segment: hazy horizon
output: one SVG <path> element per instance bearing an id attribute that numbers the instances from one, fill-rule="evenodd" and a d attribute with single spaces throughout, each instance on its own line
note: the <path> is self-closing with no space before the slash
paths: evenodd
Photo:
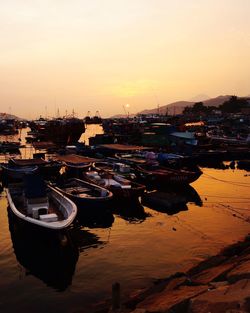
<path id="1" fill-rule="evenodd" d="M 41 115 L 55 116 L 59 107 L 61 116 L 74 110 L 79 116 L 85 116 L 89 110 L 93 116 L 97 109 L 103 117 L 124 113 L 124 106 L 129 105 L 130 114 L 180 100 L 190 100 L 200 95 L 212 98 L 220 95 L 233 94 L 240 96 L 249 96 L 250 66 L 250 2 L 246 0 L 235 1 L 231 0 L 199 0 L 176 1 L 164 0 L 111 0 L 103 1 L 99 0 L 85 1 L 81 0 L 63 1 L 54 0 L 34 1 L 12 0 L 0 3 L 0 30 L 1 38 L 0 79 L 1 83 L 0 100 L 0 111 L 17 115 L 26 118 L 35 118 Z"/>

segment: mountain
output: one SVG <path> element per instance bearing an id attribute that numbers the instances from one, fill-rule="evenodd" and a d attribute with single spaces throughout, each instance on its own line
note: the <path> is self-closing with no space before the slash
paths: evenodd
<path id="1" fill-rule="evenodd" d="M 200 94 L 195 96 L 192 98 L 188 100 L 191 102 L 197 102 L 204 101 L 209 99 L 211 98 L 207 95 L 203 94 Z"/>
<path id="2" fill-rule="evenodd" d="M 115 119 L 123 118 L 127 118 L 128 116 L 128 115 L 122 114 L 116 114 L 116 115 L 109 117 Z M 129 114 L 130 119 L 131 118 L 135 117 L 137 115 L 135 114 Z"/>
<path id="3" fill-rule="evenodd" d="M 183 109 L 187 106 L 191 106 L 198 101 L 178 101 L 160 107 L 147 110 L 143 110 L 137 114 L 157 114 L 158 112 L 163 115 L 167 113 L 171 115 L 180 114 L 182 113 Z M 222 104 L 226 101 L 232 96 L 230 95 L 226 95 L 224 96 L 220 96 L 203 101 L 204 106 L 213 106 L 217 107 Z"/>
<path id="4" fill-rule="evenodd" d="M 14 115 L 5 113 L 0 113 L 0 120 L 7 119 L 8 119 L 23 120 L 25 120 Z"/>

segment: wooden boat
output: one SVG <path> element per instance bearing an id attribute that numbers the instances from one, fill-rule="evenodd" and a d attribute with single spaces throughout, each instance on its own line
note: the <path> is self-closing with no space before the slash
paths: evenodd
<path id="1" fill-rule="evenodd" d="M 125 178 L 120 175 L 116 174 L 109 173 L 104 171 L 100 172 L 94 171 L 89 171 L 85 173 L 85 178 L 90 182 L 98 185 L 108 189 L 112 192 L 115 198 L 118 199 L 134 200 L 136 199 L 143 194 L 146 187 L 143 185 L 136 183 Z"/>
<path id="2" fill-rule="evenodd" d="M 91 208 L 99 208 L 101 211 L 105 205 L 110 204 L 110 200 L 111 200 L 113 196 L 112 192 L 106 189 L 95 184 L 90 183 L 76 178 L 72 178 L 60 183 L 54 188 L 72 200 L 78 207 L 78 213 L 81 213 L 81 210 L 87 210 Z"/>
<path id="3" fill-rule="evenodd" d="M 192 183 L 200 177 L 202 173 L 202 172 L 198 167 L 197 171 L 193 171 L 182 169 L 177 169 L 179 170 L 164 167 L 160 166 L 154 166 L 147 164 L 143 165 L 141 165 L 136 167 L 138 177 L 142 179 L 147 183 L 151 183 L 161 185 L 168 184 L 183 185 Z"/>
<path id="4" fill-rule="evenodd" d="M 92 163 L 97 160 L 95 159 L 74 154 L 69 154 L 65 155 L 58 155 L 54 158 L 58 161 L 62 162 L 66 169 L 66 170 L 68 177 L 76 177 L 81 179 L 83 177 L 82 173 L 86 171 L 88 171 L 92 164 Z"/>
<path id="5" fill-rule="evenodd" d="M 41 177 L 35 174 L 36 175 L 26 175 L 24 178 L 24 184 L 16 184 L 10 185 L 6 191 L 9 204 L 12 211 L 18 218 L 28 223 L 44 229 L 57 230 L 64 229 L 72 223 L 77 213 L 77 209 L 75 204 L 57 190 L 51 186 L 46 186 Z"/>

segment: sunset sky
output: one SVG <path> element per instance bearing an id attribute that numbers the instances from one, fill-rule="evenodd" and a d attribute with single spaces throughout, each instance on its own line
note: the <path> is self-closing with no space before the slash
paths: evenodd
<path id="1" fill-rule="evenodd" d="M 0 112 L 5 112 L 28 118 L 33 118 L 46 115 L 53 116 L 59 107 L 61 116 L 74 109 L 81 118 L 91 111 L 92 115 L 98 110 L 103 117 L 124 112 L 124 107 L 129 104 L 130 114 L 178 100 L 189 100 L 199 94 L 204 94 L 212 97 L 224 94 L 233 94 L 245 96 L 250 94 L 250 0 L 88 0 L 11 0 L 0 2 Z"/>

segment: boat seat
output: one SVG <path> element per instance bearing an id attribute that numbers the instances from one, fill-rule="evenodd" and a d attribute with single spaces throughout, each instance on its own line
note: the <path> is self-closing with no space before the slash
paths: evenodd
<path id="1" fill-rule="evenodd" d="M 58 217 L 57 214 L 53 213 L 49 213 L 51 214 L 43 214 L 39 216 L 39 218 L 41 221 L 48 222 L 54 222 L 58 221 Z"/>
<path id="2" fill-rule="evenodd" d="M 39 217 L 43 214 L 46 214 L 47 216 L 48 211 L 48 207 L 42 206 L 37 206 L 35 207 L 31 207 L 29 211 L 28 209 L 28 213 L 32 215 L 32 217 L 36 219 L 41 218 Z"/>

